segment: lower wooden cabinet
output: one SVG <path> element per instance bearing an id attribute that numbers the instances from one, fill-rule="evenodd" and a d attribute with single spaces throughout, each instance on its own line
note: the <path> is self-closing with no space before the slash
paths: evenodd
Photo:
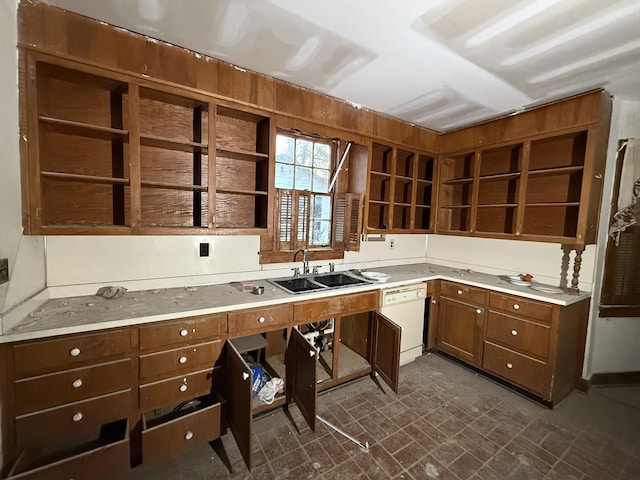
<path id="1" fill-rule="evenodd" d="M 377 374 L 395 393 L 398 389 L 401 328 L 376 311 L 378 292 L 374 291 L 174 320 L 99 332 L 0 345 L 3 365 L 9 365 L 2 387 L 3 431 L 3 469 L 13 479 L 54 479 L 80 478 L 99 479 L 128 478 L 130 466 L 165 460 L 198 443 L 213 441 L 230 428 L 247 465 L 251 468 L 252 416 L 263 411 L 296 402 L 312 430 L 315 426 L 318 392 L 368 374 Z M 283 378 L 284 389 L 268 405 L 255 399 L 248 353 L 273 377 Z M 46 361 L 49 349 L 54 353 L 52 364 Z"/>
<path id="2" fill-rule="evenodd" d="M 517 352 L 489 342 L 485 342 L 482 367 L 486 370 L 514 384 L 524 388 L 540 396 L 544 395 L 546 363 L 536 359 Z"/>
<path id="3" fill-rule="evenodd" d="M 436 344 L 437 348 L 471 365 L 479 366 L 482 360 L 482 348 L 485 313 L 486 292 L 482 289 L 441 280 L 440 285 L 439 306 L 437 323 Z"/>
<path id="4" fill-rule="evenodd" d="M 62 449 L 62 453 L 57 453 L 55 448 L 60 449 L 56 441 L 50 443 L 54 443 L 54 448 L 50 448 L 50 444 L 27 448 L 21 452 L 6 478 L 13 480 L 40 480 L 89 478 L 95 480 L 127 479 L 130 475 L 130 459 L 129 424 L 126 418 L 106 425 L 99 429 L 99 433 L 94 437 L 89 436 L 85 442 L 76 444 L 72 449 Z"/>
<path id="5" fill-rule="evenodd" d="M 165 460 L 181 453 L 185 450 L 195 445 L 208 442 L 219 437 L 221 433 L 221 405 L 219 401 L 213 404 L 207 399 L 194 399 L 178 406 L 166 412 L 148 413 L 142 416 L 142 454 L 144 463 L 156 462 Z"/>
<path id="6" fill-rule="evenodd" d="M 436 343 L 437 349 L 523 389 L 551 405 L 558 403 L 575 388 L 580 377 L 588 316 L 589 300 L 585 299 L 567 306 L 552 304 L 450 282 L 442 281 L 439 300 Z"/>
<path id="7" fill-rule="evenodd" d="M 369 300 L 353 308 L 352 314 L 320 320 L 315 314 L 310 316 L 310 323 L 302 323 L 291 328 L 229 340 L 225 346 L 228 392 L 228 423 L 247 466 L 251 470 L 252 434 L 252 415 L 265 409 L 265 405 L 255 402 L 252 387 L 252 371 L 243 354 L 254 352 L 255 357 L 269 373 L 284 379 L 284 397 L 277 397 L 271 407 L 295 401 L 310 429 L 315 430 L 317 395 L 319 391 L 374 372 L 394 391 L 398 392 L 401 328 L 377 311 L 369 311 Z M 326 342 L 320 342 L 317 334 L 321 331 L 329 338 Z M 316 302 L 310 312 L 316 312 Z M 358 312 L 357 308 L 366 310 Z"/>

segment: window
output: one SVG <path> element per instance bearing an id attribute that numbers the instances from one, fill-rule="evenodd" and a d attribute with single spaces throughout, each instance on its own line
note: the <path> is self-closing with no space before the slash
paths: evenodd
<path id="1" fill-rule="evenodd" d="M 279 133 L 276 137 L 275 172 L 275 185 L 279 202 L 277 223 L 279 227 L 277 237 L 280 246 L 279 250 L 292 250 L 300 248 L 327 248 L 331 247 L 332 228 L 333 196 L 329 189 L 333 155 L 333 142 Z"/>

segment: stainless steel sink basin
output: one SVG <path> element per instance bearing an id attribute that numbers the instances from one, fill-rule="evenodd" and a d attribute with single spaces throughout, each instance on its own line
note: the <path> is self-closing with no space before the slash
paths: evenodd
<path id="1" fill-rule="evenodd" d="M 322 284 L 330 288 L 337 287 L 353 285 L 364 284 L 370 283 L 367 280 L 357 277 L 343 273 L 329 273 L 331 274 L 320 275 L 314 277 L 314 281 Z"/>
<path id="2" fill-rule="evenodd" d="M 289 293 L 294 294 L 340 288 L 351 286 L 369 284 L 368 280 L 345 273 L 340 272 L 299 277 L 290 277 L 278 279 L 269 279 L 268 281 Z"/>
<path id="3" fill-rule="evenodd" d="M 300 293 L 322 289 L 326 288 L 324 285 L 313 282 L 307 277 L 297 277 L 299 278 L 294 278 L 274 280 L 269 280 L 269 281 L 291 293 Z"/>

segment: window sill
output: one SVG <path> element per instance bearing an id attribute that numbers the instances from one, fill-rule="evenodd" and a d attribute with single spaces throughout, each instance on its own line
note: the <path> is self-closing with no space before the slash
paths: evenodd
<path id="1" fill-rule="evenodd" d="M 260 264 L 287 263 L 292 263 L 295 252 L 295 250 L 291 250 L 289 251 L 276 251 L 260 252 L 259 256 Z M 311 261 L 334 260 L 344 258 L 344 250 L 326 249 L 322 250 L 308 250 L 308 260 Z M 302 262 L 302 256 L 300 253 L 295 261 Z"/>

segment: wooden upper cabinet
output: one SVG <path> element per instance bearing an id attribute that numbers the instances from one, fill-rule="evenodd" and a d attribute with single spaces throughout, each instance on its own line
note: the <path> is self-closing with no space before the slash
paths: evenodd
<path id="1" fill-rule="evenodd" d="M 23 126 L 28 142 L 25 151 L 25 225 L 28 233 L 107 233 L 260 233 L 268 227 L 271 136 L 270 117 L 246 107 L 234 108 L 206 95 L 74 63 L 40 53 L 28 52 L 22 56 L 22 84 Z"/>
<path id="2" fill-rule="evenodd" d="M 433 220 L 432 209 L 436 156 L 405 147 L 392 146 L 373 141 L 369 163 L 368 198 L 366 203 L 365 224 L 365 231 L 372 233 L 416 233 L 432 231 Z"/>
<path id="3" fill-rule="evenodd" d="M 562 243 L 578 245 L 594 243 L 602 188 L 610 112 L 610 98 L 603 92 L 593 92 L 524 113 L 443 136 L 442 146 L 446 149 L 465 147 L 461 151 L 443 152 L 440 162 L 440 181 L 437 232 L 441 233 Z M 553 116 L 567 115 L 558 120 Z"/>

